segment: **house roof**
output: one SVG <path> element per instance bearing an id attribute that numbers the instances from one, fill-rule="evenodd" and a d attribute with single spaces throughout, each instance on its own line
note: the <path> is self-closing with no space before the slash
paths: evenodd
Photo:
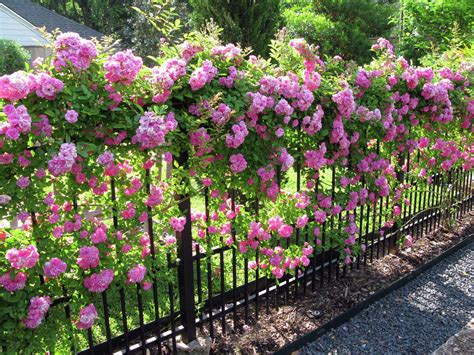
<path id="1" fill-rule="evenodd" d="M 3 39 L 12 40 L 17 42 L 21 45 L 27 47 L 35 47 L 39 46 L 42 47 L 48 44 L 48 41 L 44 38 L 42 33 L 33 25 L 31 23 L 24 19 L 2 3 L 0 3 L 0 38 Z"/>
<path id="2" fill-rule="evenodd" d="M 0 0 L 0 4 L 3 4 L 18 15 L 38 28 L 45 27 L 49 33 L 58 28 L 63 32 L 77 32 L 81 37 L 88 38 L 94 37 L 99 38 L 103 36 L 103 34 L 90 28 L 54 12 L 44 7 L 27 0 Z"/>

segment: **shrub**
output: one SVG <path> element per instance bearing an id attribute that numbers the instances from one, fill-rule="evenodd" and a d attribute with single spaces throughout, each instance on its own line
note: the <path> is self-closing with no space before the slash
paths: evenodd
<path id="1" fill-rule="evenodd" d="M 456 38 L 464 46 L 472 44 L 474 36 L 474 5 L 472 1 L 468 0 L 404 0 L 401 4 L 398 16 L 402 19 L 397 29 L 400 40 L 399 44 L 401 53 L 409 60 L 413 60 L 417 64 L 420 59 L 425 53 L 433 48 L 442 52 L 451 49 L 452 40 Z"/>
<path id="2" fill-rule="evenodd" d="M 21 46 L 18 42 L 11 40 L 0 39 L 0 53 L 3 53 L 0 57 L 0 75 L 9 74 L 15 71 L 20 70 L 25 68 L 25 63 L 30 60 L 30 55 L 28 51 Z"/>

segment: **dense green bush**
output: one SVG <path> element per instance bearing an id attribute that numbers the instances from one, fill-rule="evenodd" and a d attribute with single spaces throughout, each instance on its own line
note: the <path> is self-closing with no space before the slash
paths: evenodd
<path id="1" fill-rule="evenodd" d="M 421 57 L 433 48 L 441 51 L 445 51 L 452 48 L 451 41 L 456 37 L 463 45 L 467 45 L 473 41 L 474 27 L 474 2 L 470 0 L 405 0 L 401 3 L 400 12 L 397 19 L 393 19 L 398 23 L 398 28 L 400 41 L 399 50 L 404 57 L 417 63 Z"/>
<path id="2" fill-rule="evenodd" d="M 192 21 L 197 29 L 201 28 L 212 18 L 223 31 L 221 37 L 226 42 L 238 43 L 244 47 L 252 47 L 254 54 L 265 55 L 268 49 L 268 46 L 278 27 L 280 19 L 280 0 L 235 0 L 231 1 L 223 0 L 192 0 L 190 3 L 193 9 L 192 16 Z"/>
<path id="3" fill-rule="evenodd" d="M 28 62 L 30 58 L 29 52 L 24 49 L 19 43 L 11 40 L 0 39 L 0 75 L 9 74 L 20 69 L 24 69 L 25 65 L 25 62 Z"/>

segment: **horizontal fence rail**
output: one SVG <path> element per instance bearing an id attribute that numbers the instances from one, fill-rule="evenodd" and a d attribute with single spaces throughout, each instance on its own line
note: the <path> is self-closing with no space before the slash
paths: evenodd
<path id="1" fill-rule="evenodd" d="M 249 255 L 238 253 L 235 247 L 227 246 L 221 235 L 219 245 L 202 252 L 191 227 L 191 199 L 178 195 L 179 207 L 187 219 L 189 227 L 176 234 L 178 241 L 178 255 L 167 254 L 167 263 L 153 271 L 153 282 L 150 290 L 146 291 L 139 284 L 133 293 L 129 288 L 108 289 L 98 296 L 103 321 L 87 331 L 87 342 L 80 349 L 73 333 L 70 338 L 70 350 L 79 354 L 120 352 L 127 353 L 145 353 L 148 348 L 154 353 L 177 353 L 177 340 L 192 341 L 198 334 L 215 337 L 247 324 L 250 319 L 258 320 L 259 315 L 281 305 L 290 303 L 295 299 L 344 276 L 354 268 L 358 269 L 394 251 L 398 240 L 404 235 L 411 235 L 415 240 L 440 227 L 443 220 L 461 217 L 473 209 L 473 172 L 456 169 L 432 177 L 432 182 L 408 199 L 412 202 L 401 206 L 401 222 L 392 226 L 383 226 L 387 216 L 381 212 L 388 206 L 388 198 L 380 197 L 372 203 L 356 207 L 355 216 L 360 232 L 356 242 L 365 245 L 364 252 L 352 257 L 350 265 L 345 264 L 342 256 L 333 248 L 327 247 L 311 257 L 309 266 L 303 269 L 295 269 L 293 274 L 288 274 L 278 281 L 265 275 L 259 268 L 253 269 L 249 268 Z M 341 226 L 346 212 L 342 211 L 339 215 L 333 216 L 321 226 L 321 238 L 323 247 L 330 241 L 329 228 Z M 58 311 L 62 310 L 67 319 L 71 319 L 67 289 L 63 286 L 63 297 L 55 300 L 52 306 Z M 295 230 L 294 241 L 300 245 L 314 238 L 307 227 Z M 154 259 L 154 220 L 150 212 L 147 228 L 151 241 L 151 254 Z M 209 192 L 207 188 L 203 191 L 204 214 L 209 218 Z M 232 211 L 239 202 L 237 191 L 229 191 Z M 112 207 L 113 226 L 117 229 L 122 221 Z M 111 179 L 111 200 L 115 203 L 117 191 Z M 259 215 L 259 202 L 255 201 L 255 216 Z M 236 231 L 232 225 L 231 236 L 238 239 Z M 206 230 L 206 238 L 210 246 L 210 233 Z M 336 187 L 335 179 L 331 179 L 333 192 Z M 161 274 L 168 274 L 166 279 L 160 278 Z M 253 258 L 258 259 L 258 248 Z M 301 171 L 296 171 L 299 180 Z M 149 183 L 145 186 L 149 193 Z M 443 196 L 450 201 L 442 201 Z M 147 174 L 147 182 L 151 177 Z"/>
<path id="2" fill-rule="evenodd" d="M 393 218 L 393 212 L 388 213 L 390 196 L 376 198 L 371 202 L 358 205 L 352 214 L 358 230 L 356 243 L 364 247 L 358 255 L 350 257 L 349 264 L 337 249 L 331 246 L 333 231 L 342 230 L 349 212 L 343 211 L 329 217 L 320 227 L 320 251 L 312 254 L 307 267 L 297 267 L 278 280 L 268 276 L 263 268 L 250 266 L 250 260 L 259 260 L 262 251 L 258 248 L 245 253 L 238 252 L 237 241 L 246 237 L 239 234 L 232 220 L 230 222 L 230 236 L 234 242 L 227 244 L 222 234 L 213 234 L 206 226 L 204 235 L 197 236 L 193 227 L 191 211 L 201 210 L 207 220 L 211 219 L 210 190 L 206 187 L 201 190 L 202 196 L 198 199 L 185 195 L 176 195 L 173 202 L 186 220 L 185 229 L 175 234 L 178 249 L 166 251 L 166 258 L 159 260 L 156 247 L 163 244 L 163 236 L 157 234 L 156 225 L 160 223 L 160 216 L 154 215 L 151 207 L 147 208 L 148 216 L 142 232 L 149 236 L 150 271 L 151 283 L 145 288 L 141 283 L 112 287 L 98 294 L 91 294 L 99 314 L 99 321 L 92 327 L 81 333 L 72 330 L 66 341 L 71 352 L 80 354 L 125 353 L 177 353 L 179 340 L 189 344 L 199 335 L 214 338 L 228 333 L 258 319 L 261 313 L 292 302 L 297 298 L 343 277 L 354 268 L 358 269 L 396 250 L 397 243 L 404 236 L 409 235 L 415 240 L 439 228 L 442 222 L 460 218 L 473 209 L 474 191 L 472 171 L 457 168 L 431 176 L 431 182 L 421 181 L 402 173 L 398 174 L 398 183 L 412 185 L 408 198 L 409 203 L 400 203 L 400 217 L 395 224 L 385 224 Z M 110 204 L 103 208 L 80 204 L 81 196 L 73 196 L 73 211 L 111 221 L 113 232 L 123 229 L 124 221 L 119 213 L 118 202 L 122 193 L 117 187 L 116 181 L 112 176 L 109 188 Z M 70 325 L 74 322 L 70 305 L 72 297 L 64 284 L 61 289 L 62 295 L 53 299 L 50 317 L 65 318 Z M 273 247 L 281 245 L 287 247 L 293 244 L 301 246 L 307 241 L 316 246 L 318 242 L 308 226 L 299 229 L 294 224 L 291 238 L 273 238 Z M 230 200 L 230 212 L 235 213 L 239 205 L 246 204 L 257 221 L 263 207 L 262 202 L 255 199 L 250 201 L 236 190 L 226 192 Z M 145 170 L 143 186 L 147 196 L 151 194 L 152 181 L 162 181 L 172 175 L 171 164 L 158 163 L 158 171 Z M 323 169 L 332 200 L 340 188 L 336 180 L 335 165 Z M 302 171 L 296 162 L 294 190 L 301 191 Z M 186 166 L 188 157 L 184 154 L 174 158 L 179 166 Z M 317 178 L 313 195 L 317 195 L 323 181 Z M 33 229 L 38 228 L 37 215 L 31 211 Z M 201 247 L 201 241 L 207 245 L 207 251 Z M 45 283 L 44 277 L 40 275 L 40 284 Z M 309 216 L 309 222 L 315 221 L 315 216 Z M 277 181 L 281 186 L 281 171 Z M 8 348 L 2 347 L 3 352 L 8 352 Z M 407 170 L 411 166 L 408 159 Z M 200 206 L 194 209 L 193 204 Z"/>
<path id="3" fill-rule="evenodd" d="M 378 197 L 371 203 L 359 205 L 353 213 L 358 226 L 357 243 L 366 247 L 359 254 L 351 257 L 350 263 L 344 263 L 344 256 L 335 248 L 330 247 L 332 230 L 342 229 L 348 212 L 344 211 L 330 217 L 321 226 L 321 251 L 312 255 L 308 266 L 286 274 L 279 280 L 269 276 L 259 267 L 251 268 L 248 261 L 259 259 L 260 248 L 244 254 L 238 251 L 235 243 L 227 246 L 222 234 L 216 237 L 206 228 L 204 236 L 196 236 L 193 231 L 191 211 L 193 203 L 200 204 L 207 219 L 211 217 L 209 188 L 202 189 L 202 201 L 196 201 L 188 196 L 176 195 L 175 201 L 186 220 L 185 229 L 175 233 L 177 241 L 177 254 L 167 251 L 165 263 L 158 263 L 155 246 L 162 242 L 154 227 L 158 223 L 150 207 L 144 230 L 150 238 L 151 271 L 152 281 L 146 291 L 141 284 L 119 286 L 94 295 L 100 321 L 86 331 L 83 339 L 73 330 L 67 339 L 71 353 L 96 354 L 120 352 L 128 353 L 177 353 L 178 341 L 190 342 L 200 335 L 215 338 L 258 319 L 261 313 L 292 302 L 297 298 L 343 277 L 354 268 L 358 269 L 396 250 L 397 241 L 403 236 L 410 235 L 415 240 L 439 228 L 442 222 L 462 217 L 472 209 L 474 200 L 473 172 L 458 168 L 432 176 L 429 184 L 409 180 L 409 176 L 399 175 L 399 183 L 412 183 L 415 187 L 408 197 L 409 203 L 400 204 L 400 220 L 394 225 L 384 225 L 393 215 L 385 213 L 389 205 L 389 197 Z M 97 211 L 96 215 L 110 216 L 114 231 L 120 230 L 123 221 L 118 212 L 117 201 L 120 196 L 115 180 L 110 178 L 110 210 Z M 53 300 L 51 317 L 64 317 L 71 324 L 73 320 L 69 303 L 71 299 L 67 287 L 62 286 L 62 296 Z M 292 238 L 284 239 L 275 238 L 276 245 L 303 244 L 308 241 L 316 246 L 316 238 L 307 226 L 300 229 L 295 226 Z M 227 192 L 230 199 L 230 211 L 235 212 L 238 205 L 244 202 L 253 207 L 253 213 L 258 221 L 262 201 L 244 201 L 238 190 L 232 190 Z M 149 195 L 152 178 L 162 180 L 161 172 L 164 168 L 168 177 L 172 174 L 168 164 L 154 176 L 147 169 L 144 178 L 144 188 Z M 335 167 L 326 169 L 333 199 L 338 188 L 335 178 Z M 235 242 L 241 238 L 231 221 L 230 235 Z M 296 167 L 296 191 L 300 191 L 301 171 Z M 81 199 L 74 197 L 74 211 L 86 208 L 77 202 Z M 186 164 L 187 156 L 181 156 L 176 158 L 181 166 Z M 202 250 L 200 240 L 207 241 L 208 250 Z M 33 228 L 37 228 L 36 215 L 32 212 Z M 316 195 L 320 186 L 319 179 L 314 188 Z M 3 352 L 8 352 L 8 348 L 2 347 Z"/>

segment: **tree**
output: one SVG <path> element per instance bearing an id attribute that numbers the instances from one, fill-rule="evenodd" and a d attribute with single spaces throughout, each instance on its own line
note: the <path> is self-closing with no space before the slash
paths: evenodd
<path id="1" fill-rule="evenodd" d="M 105 34 L 110 35 L 121 30 L 133 11 L 131 8 L 135 0 L 33 0 L 37 3 L 64 16 L 72 19 Z"/>
<path id="2" fill-rule="evenodd" d="M 372 54 L 370 50 L 374 38 L 388 35 L 391 29 L 390 14 L 393 8 L 389 1 L 355 0 L 304 0 L 300 1 L 284 0 L 283 20 L 291 36 L 296 37 L 303 37 L 310 43 L 319 45 L 321 53 L 331 56 L 339 55 L 348 60 L 354 60 L 359 63 L 364 63 L 370 60 Z"/>
<path id="3" fill-rule="evenodd" d="M 175 26 L 175 21 L 179 19 L 179 27 L 182 32 L 190 28 L 188 23 L 190 8 L 187 0 L 34 0 L 38 3 L 54 11 L 114 38 L 121 41 L 121 47 L 134 49 L 135 54 L 142 56 L 147 64 L 152 64 L 146 57 L 158 55 L 161 41 L 167 31 L 164 26 Z M 157 25 L 155 27 L 150 20 Z M 174 22 L 170 25 L 169 21 Z"/>
<path id="4" fill-rule="evenodd" d="M 22 47 L 18 42 L 10 40 L 0 39 L 0 53 L 3 53 L 0 57 L 0 76 L 6 74 L 10 74 L 18 70 L 25 69 L 25 63 L 29 61 L 31 56 L 29 52 Z"/>
<path id="5" fill-rule="evenodd" d="M 263 55 L 267 53 L 269 44 L 279 24 L 280 16 L 280 11 L 279 0 L 189 0 L 192 7 L 192 21 L 197 30 L 211 18 L 215 21 L 217 25 L 223 29 L 222 38 L 225 42 L 229 42 L 238 43 L 245 47 L 249 46 L 253 48 L 254 53 Z"/>
<path id="6" fill-rule="evenodd" d="M 450 43 L 456 34 L 461 45 L 467 45 L 473 41 L 474 35 L 474 2 L 471 0 L 400 0 L 399 13 L 396 20 L 400 21 L 398 28 L 399 42 L 399 47 L 401 52 L 406 58 L 418 63 L 419 59 L 432 49 L 443 51 L 450 49 Z"/>
<path id="7" fill-rule="evenodd" d="M 159 55 L 160 48 L 163 42 L 175 44 L 181 41 L 184 33 L 190 29 L 189 22 L 189 15 L 190 11 L 189 4 L 183 0 L 134 0 L 133 12 L 120 34 L 125 46 L 133 49 L 135 53 L 143 58 L 146 64 L 152 65 L 152 61 L 147 58 L 149 56 L 155 57 Z"/>

